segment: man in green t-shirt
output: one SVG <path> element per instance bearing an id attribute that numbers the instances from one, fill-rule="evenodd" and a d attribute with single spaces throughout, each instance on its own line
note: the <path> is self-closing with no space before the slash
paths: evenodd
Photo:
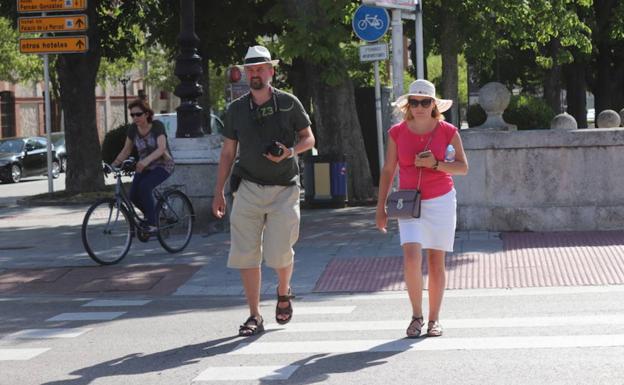
<path id="1" fill-rule="evenodd" d="M 293 311 L 291 301 L 294 297 L 291 290 L 290 281 L 293 271 L 294 253 L 293 247 L 298 238 L 300 217 L 298 180 L 299 172 L 296 155 L 312 148 L 315 142 L 310 125 L 310 120 L 299 100 L 293 95 L 274 88 L 270 85 L 278 60 L 272 60 L 269 52 L 264 46 L 253 46 L 248 49 L 243 67 L 250 86 L 250 92 L 231 103 L 226 113 L 223 141 L 212 208 L 213 214 L 218 218 L 222 218 L 226 211 L 224 188 L 227 179 L 232 171 L 231 187 L 236 193 L 230 217 L 231 245 L 227 267 L 239 269 L 251 316 L 239 327 L 239 335 L 244 336 L 256 335 L 264 330 L 263 320 L 259 310 L 262 261 L 276 270 L 279 282 L 277 291 L 276 322 L 286 324 L 291 320 Z"/>

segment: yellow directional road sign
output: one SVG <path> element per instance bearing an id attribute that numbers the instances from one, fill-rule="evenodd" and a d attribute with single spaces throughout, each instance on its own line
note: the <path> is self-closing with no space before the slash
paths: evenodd
<path id="1" fill-rule="evenodd" d="M 69 36 L 67 37 L 33 38 L 22 38 L 19 40 L 20 50 L 21 53 L 53 54 L 64 53 L 80 53 L 88 51 L 88 40 L 87 36 Z"/>
<path id="2" fill-rule="evenodd" d="M 87 7 L 87 0 L 17 0 L 17 12 L 37 12 L 60 11 L 74 11 L 85 10 Z"/>
<path id="3" fill-rule="evenodd" d="M 21 17 L 18 19 L 19 29 L 19 33 L 30 33 L 63 32 L 86 31 L 88 27 L 86 15 L 69 15 L 67 16 L 32 17 Z"/>

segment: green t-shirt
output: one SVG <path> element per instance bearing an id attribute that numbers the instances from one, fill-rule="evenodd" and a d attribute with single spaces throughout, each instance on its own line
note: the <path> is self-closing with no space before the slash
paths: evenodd
<path id="1" fill-rule="evenodd" d="M 228 108 L 225 118 L 223 136 L 238 141 L 239 145 L 239 155 L 234 166 L 233 173 L 247 180 L 263 185 L 292 185 L 297 184 L 299 173 L 298 165 L 295 158 L 285 159 L 277 164 L 262 156 L 273 139 L 282 143 L 287 147 L 294 147 L 297 136 L 297 132 L 310 126 L 311 122 L 301 103 L 294 95 L 272 88 L 272 98 L 261 106 L 254 105 L 249 93 L 232 102 Z"/>

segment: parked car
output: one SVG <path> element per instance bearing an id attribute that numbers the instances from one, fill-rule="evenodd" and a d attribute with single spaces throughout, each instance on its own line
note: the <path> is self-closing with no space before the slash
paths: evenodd
<path id="1" fill-rule="evenodd" d="M 60 172 L 66 172 L 67 168 L 67 157 L 65 143 L 65 132 L 55 132 L 50 134 L 52 143 L 53 143 L 56 154 L 60 162 Z"/>
<path id="2" fill-rule="evenodd" d="M 20 181 L 23 177 L 43 175 L 47 174 L 47 140 L 43 137 L 27 137 L 23 138 L 14 138 L 0 139 L 0 178 L 3 182 L 16 183 Z M 52 174 L 53 178 L 58 178 L 60 171 L 60 162 L 54 150 L 52 152 Z"/>

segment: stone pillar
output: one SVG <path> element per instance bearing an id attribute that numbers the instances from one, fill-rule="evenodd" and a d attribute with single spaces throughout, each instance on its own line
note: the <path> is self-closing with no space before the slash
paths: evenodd
<path id="1" fill-rule="evenodd" d="M 487 115 L 487 119 L 482 125 L 471 128 L 475 130 L 481 129 L 500 130 L 504 130 L 509 131 L 517 129 L 517 126 L 505 122 L 502 115 L 504 111 L 509 105 L 511 94 L 503 84 L 496 82 L 490 82 L 483 86 L 479 92 L 479 102 L 478 102 L 485 111 Z"/>
<path id="2" fill-rule="evenodd" d="M 181 54 L 176 58 L 175 74 L 181 81 L 175 90 L 175 95 L 181 98 L 181 103 L 177 110 L 177 125 L 176 138 L 169 138 L 169 146 L 176 165 L 174 173 L 162 185 L 182 185 L 181 190 L 188 195 L 192 203 L 196 217 L 196 229 L 203 232 L 224 230 L 218 221 L 211 215 L 211 207 L 217 170 L 222 144 L 222 139 L 220 135 L 211 135 L 203 136 L 201 124 L 202 109 L 198 103 L 198 99 L 203 93 L 202 87 L 198 82 L 202 74 L 201 59 L 197 52 L 199 40 L 194 31 L 194 0 L 180 0 L 180 19 L 181 29 L 178 39 Z"/>
<path id="3" fill-rule="evenodd" d="M 202 87 L 199 83 L 199 80 L 202 75 L 201 58 L 197 53 L 197 48 L 200 41 L 194 31 L 194 0 L 180 0 L 180 32 L 178 36 L 178 43 L 180 47 L 180 53 L 176 59 L 175 74 L 181 81 L 173 93 L 181 99 L 181 103 L 177 110 L 177 128 L 176 137 L 199 137 L 203 136 L 201 125 L 202 108 L 198 105 L 198 99 L 203 93 Z"/>

